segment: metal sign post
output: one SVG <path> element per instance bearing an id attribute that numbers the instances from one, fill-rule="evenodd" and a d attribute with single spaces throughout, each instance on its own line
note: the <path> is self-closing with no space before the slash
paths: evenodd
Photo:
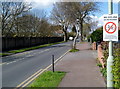
<path id="1" fill-rule="evenodd" d="M 112 45 L 112 41 L 109 41 L 109 56 L 107 60 L 107 85 L 108 89 L 109 87 L 113 88 L 113 80 L 112 67 L 111 67 L 113 64 L 113 57 L 112 52 L 113 54 L 112 49 L 113 49 Z M 108 6 L 109 14 L 113 14 L 113 4 L 112 0 L 108 0 Z"/>
<path id="2" fill-rule="evenodd" d="M 103 16 L 104 21 L 103 30 L 103 41 L 109 41 L 109 55 L 107 61 L 107 88 L 109 89 L 113 89 L 113 76 L 112 72 L 113 58 L 113 48 L 112 41 L 118 41 L 118 14 L 113 14 L 113 1 L 112 0 L 108 0 L 108 8 L 109 14 Z"/>

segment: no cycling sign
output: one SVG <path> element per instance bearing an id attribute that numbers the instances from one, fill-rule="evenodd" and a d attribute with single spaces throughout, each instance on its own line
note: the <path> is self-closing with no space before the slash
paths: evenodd
<path id="1" fill-rule="evenodd" d="M 118 41 L 118 15 L 116 14 L 112 14 L 110 15 L 104 15 L 103 18 L 104 23 L 103 28 L 103 41 Z"/>

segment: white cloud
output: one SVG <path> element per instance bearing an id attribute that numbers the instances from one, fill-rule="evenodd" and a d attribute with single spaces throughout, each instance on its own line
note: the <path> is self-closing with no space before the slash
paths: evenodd
<path id="1" fill-rule="evenodd" d="M 100 16 L 98 20 L 99 22 L 99 27 L 100 25 L 103 26 L 103 16 L 101 16 L 101 18 Z"/>
<path id="2" fill-rule="evenodd" d="M 93 22 L 99 21 L 98 22 L 97 26 L 99 27 L 103 26 L 103 16 L 99 17 L 95 16 L 89 16 L 91 17 Z"/>
<path id="3" fill-rule="evenodd" d="M 59 0 L 31 0 L 33 9 L 35 8 L 39 9 L 37 8 L 42 9 L 43 9 L 47 8 L 52 7 L 53 3 L 57 2 Z"/>

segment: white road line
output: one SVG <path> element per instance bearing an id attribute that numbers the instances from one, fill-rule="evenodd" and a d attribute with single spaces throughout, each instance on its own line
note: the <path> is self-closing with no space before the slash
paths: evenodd
<path id="1" fill-rule="evenodd" d="M 19 56 L 25 54 L 31 53 L 32 51 L 28 52 L 25 52 L 12 55 L 8 56 L 3 57 L 5 58 L 14 57 L 15 56 Z"/>
<path id="2" fill-rule="evenodd" d="M 17 61 L 20 61 L 24 59 L 24 58 L 20 59 Z"/>
<path id="3" fill-rule="evenodd" d="M 35 55 L 33 55 L 28 55 L 25 57 L 31 57 Z"/>
<path id="4" fill-rule="evenodd" d="M 33 53 L 34 56 L 36 53 Z"/>
<path id="5" fill-rule="evenodd" d="M 52 48 L 48 48 L 50 49 L 47 49 L 43 51 L 39 52 L 40 55 L 42 53 L 48 51 Z"/>
<path id="6" fill-rule="evenodd" d="M 46 70 L 42 70 L 41 72 L 36 75 L 30 80 L 19 89 L 22 89 L 29 84 L 41 74 Z"/>
<path id="7" fill-rule="evenodd" d="M 13 63 L 17 61 L 13 61 L 12 63 Z"/>
<path id="8" fill-rule="evenodd" d="M 7 65 L 11 63 L 6 63 Z"/>
<path id="9" fill-rule="evenodd" d="M 3 63 L 0 63 L 0 65 L 2 65 L 6 63 L 7 62 Z"/>
<path id="10" fill-rule="evenodd" d="M 66 52 L 61 56 L 57 59 L 56 59 L 54 63 L 58 63 L 57 62 L 61 60 L 59 59 L 61 59 L 71 50 L 69 50 Z"/>
<path id="11" fill-rule="evenodd" d="M 15 61 L 10 62 L 6 62 L 1 64 L 0 65 L 8 64 L 6 65 L 10 64 L 20 61 L 26 58 L 34 56 L 35 55 L 28 55 L 24 58 L 22 58 Z M 54 48 L 50 48 L 48 49 L 47 49 L 43 51 L 39 52 L 39 54 L 43 53 L 44 52 L 49 51 L 49 50 Z M 27 53 L 31 53 L 33 51 L 29 52 L 24 52 Z M 38 53 L 33 53 L 36 54 Z"/>
<path id="12" fill-rule="evenodd" d="M 40 75 L 47 70 L 53 65 L 51 64 L 44 69 L 38 73 L 37 71 L 35 74 L 38 74 L 33 77 L 26 80 L 25 79 L 25 83 L 24 81 L 15 88 L 16 89 L 19 87 L 21 88 L 19 89 L 23 89 L 23 87 L 25 87 L 29 84 Z M 60 58 L 61 60 L 63 56 L 64 57 L 70 50 L 69 50 L 66 52 L 61 56 L 57 59 L 56 59 L 55 63 L 58 63 L 56 62 L 60 61 Z M 29 80 L 29 81 L 28 82 L 28 80 Z M 27 81 L 27 82 L 26 83 L 26 81 Z"/>

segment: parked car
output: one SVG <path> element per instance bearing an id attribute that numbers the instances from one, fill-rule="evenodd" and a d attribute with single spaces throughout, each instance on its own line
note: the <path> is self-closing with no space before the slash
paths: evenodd
<path id="1" fill-rule="evenodd" d="M 72 42 L 73 38 L 74 37 L 69 37 L 69 41 L 70 39 Z"/>

